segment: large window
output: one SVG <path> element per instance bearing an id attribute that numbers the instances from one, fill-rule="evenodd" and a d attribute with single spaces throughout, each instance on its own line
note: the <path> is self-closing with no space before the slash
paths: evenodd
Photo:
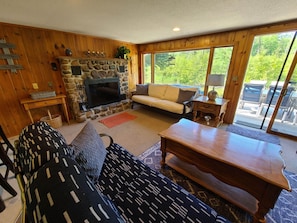
<path id="1" fill-rule="evenodd" d="M 144 66 L 143 73 L 144 73 L 143 78 L 143 83 L 151 83 L 153 82 L 151 78 L 152 76 L 152 71 L 151 67 L 152 69 L 151 60 L 151 54 L 144 54 L 143 57 L 143 62 L 144 60 L 143 64 Z"/>
<path id="2" fill-rule="evenodd" d="M 218 48 L 215 48 L 214 50 L 214 54 L 212 62 L 211 71 L 210 73 L 213 74 L 221 74 L 225 75 L 225 81 L 226 81 L 228 73 L 230 63 L 232 54 L 233 47 L 222 47 Z M 225 83 L 224 86 L 218 86 L 217 85 L 216 90 L 218 93 L 219 97 L 222 97 L 223 95 Z"/>
<path id="3" fill-rule="evenodd" d="M 222 47 L 218 48 L 212 48 L 195 50 L 174 52 L 167 52 L 152 54 L 143 54 L 143 65 L 144 69 L 143 76 L 143 83 L 172 84 L 186 85 L 199 87 L 203 93 L 207 76 L 207 75 L 213 73 L 227 75 L 231 58 L 233 47 Z M 222 93 L 224 88 L 219 89 Z M 213 58 L 209 58 L 211 54 Z M 208 66 L 210 62 L 212 66 Z"/>
<path id="4" fill-rule="evenodd" d="M 169 53 L 163 53 L 155 54 L 155 83 L 178 84 L 194 86 L 204 86 L 207 71 L 207 67 L 209 55 L 209 49 L 205 50 L 200 50 L 188 51 Z"/>
<path id="5" fill-rule="evenodd" d="M 211 72 L 213 74 L 227 74 L 228 72 L 229 67 L 232 54 L 233 47 L 219 47 L 221 48 L 216 48 L 214 49 L 214 53 L 212 65 Z"/>

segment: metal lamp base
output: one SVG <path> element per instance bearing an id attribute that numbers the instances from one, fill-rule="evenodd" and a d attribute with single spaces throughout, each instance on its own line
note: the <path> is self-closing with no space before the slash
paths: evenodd
<path id="1" fill-rule="evenodd" d="M 216 91 L 212 90 L 208 92 L 208 99 L 211 101 L 215 101 L 217 97 L 218 93 Z"/>

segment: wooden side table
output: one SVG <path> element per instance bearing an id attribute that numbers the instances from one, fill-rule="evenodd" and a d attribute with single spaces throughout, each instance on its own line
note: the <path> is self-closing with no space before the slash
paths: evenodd
<path id="1" fill-rule="evenodd" d="M 58 95 L 54 97 L 53 97 L 38 99 L 32 99 L 30 98 L 21 100 L 21 103 L 24 107 L 32 123 L 34 123 L 34 121 L 31 114 L 30 109 L 34 109 L 44 107 L 50 106 L 57 105 L 61 104 L 63 109 L 64 115 L 66 119 L 68 124 L 70 123 L 68 113 L 66 102 L 65 98 L 67 97 L 64 95 Z"/>
<path id="2" fill-rule="evenodd" d="M 203 124 L 208 125 L 213 127 L 217 127 L 223 123 L 223 119 L 226 111 L 229 100 L 220 98 L 218 98 L 214 101 L 209 101 L 207 96 L 201 96 L 193 100 L 193 121 Z M 207 122 L 205 118 L 205 116 L 210 116 L 210 120 Z"/>

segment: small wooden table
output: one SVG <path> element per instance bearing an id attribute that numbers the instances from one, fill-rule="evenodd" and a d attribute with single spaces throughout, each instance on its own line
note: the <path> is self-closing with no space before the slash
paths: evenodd
<path id="1" fill-rule="evenodd" d="M 220 98 L 216 98 L 216 100 L 214 101 L 210 101 L 207 96 L 200 96 L 192 101 L 193 103 L 193 121 L 203 124 L 215 127 L 217 127 L 223 123 L 223 119 L 226 112 L 227 106 L 229 100 Z M 210 116 L 211 118 L 208 123 L 207 120 L 206 122 L 205 116 Z"/>
<path id="2" fill-rule="evenodd" d="M 34 121 L 31 114 L 30 109 L 32 109 L 50 106 L 57 105 L 61 104 L 63 109 L 64 115 L 66 119 L 68 124 L 70 123 L 68 113 L 66 102 L 65 98 L 67 97 L 64 95 L 58 95 L 54 97 L 53 97 L 38 99 L 30 99 L 32 98 L 23 99 L 22 98 L 21 103 L 24 107 L 32 123 L 34 123 Z"/>
<path id="3" fill-rule="evenodd" d="M 265 216 L 274 205 L 282 189 L 291 190 L 289 183 L 283 173 L 284 166 L 284 162 L 280 154 L 281 148 L 279 145 L 269 143 L 245 137 L 219 129 L 199 124 L 195 122 L 185 119 L 181 119 L 178 123 L 172 125 L 166 130 L 158 134 L 161 136 L 162 166 L 166 164 L 173 168 L 205 187 L 250 213 L 254 216 L 254 222 L 265 222 Z M 172 153 L 166 157 L 167 152 Z"/>

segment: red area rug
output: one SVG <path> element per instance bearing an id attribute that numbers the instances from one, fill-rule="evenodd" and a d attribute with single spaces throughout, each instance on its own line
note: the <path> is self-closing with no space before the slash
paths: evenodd
<path id="1" fill-rule="evenodd" d="M 137 116 L 130 114 L 126 112 L 122 113 L 120 113 L 120 114 L 109 117 L 100 120 L 98 121 L 106 126 L 106 127 L 111 128 L 119 125 L 129 121 L 133 120 L 138 117 Z"/>

